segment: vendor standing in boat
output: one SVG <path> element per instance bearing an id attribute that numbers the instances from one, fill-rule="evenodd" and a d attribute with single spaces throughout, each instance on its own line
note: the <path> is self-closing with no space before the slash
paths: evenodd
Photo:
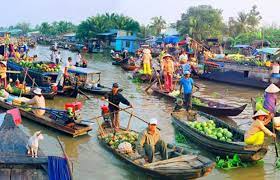
<path id="1" fill-rule="evenodd" d="M 138 141 L 136 145 L 137 150 L 140 155 L 144 156 L 145 161 L 151 163 L 152 163 L 154 158 L 154 154 L 159 151 L 163 160 L 168 159 L 167 151 L 167 147 L 166 143 L 162 140 L 161 139 L 160 133 L 158 129 L 157 128 L 157 119 L 151 119 L 149 123 L 148 128 L 143 131 L 139 135 Z"/>
<path id="2" fill-rule="evenodd" d="M 185 108 L 188 112 L 191 109 L 192 105 L 191 100 L 193 88 L 193 86 L 197 87 L 199 90 L 199 88 L 196 84 L 195 86 L 193 79 L 189 76 L 191 75 L 190 71 L 186 71 L 185 73 L 184 71 L 184 77 L 181 78 L 180 83 L 180 93 L 181 95 L 182 89 L 183 87 L 184 101 Z"/>
<path id="3" fill-rule="evenodd" d="M 103 99 L 108 99 L 109 104 L 108 108 L 109 106 L 110 115 L 112 126 L 113 127 L 115 131 L 119 131 L 120 126 L 119 111 L 120 110 L 119 105 L 121 103 L 126 105 L 132 107 L 131 103 L 124 97 L 123 96 L 119 91 L 119 87 L 118 83 L 114 83 L 112 87 L 112 92 L 111 92 L 103 97 Z"/>
<path id="4" fill-rule="evenodd" d="M 172 56 L 170 54 L 166 54 L 163 58 L 163 62 L 162 67 L 164 78 L 164 83 L 165 91 L 168 93 L 173 91 L 173 74 L 175 70 L 174 65 L 174 61 L 173 63 Z"/>
<path id="5" fill-rule="evenodd" d="M 64 76 L 67 76 L 68 74 L 68 69 L 71 67 L 72 63 L 71 65 L 72 61 L 72 58 L 70 57 L 68 57 L 68 59 L 65 64 L 61 66 L 57 76 L 56 83 L 58 86 L 63 87 L 64 80 Z"/>
<path id="6" fill-rule="evenodd" d="M 275 117 L 274 116 L 276 112 L 277 98 L 277 94 L 280 90 L 277 86 L 272 83 L 272 84 L 265 89 L 264 100 L 264 102 L 263 107 L 267 110 L 269 111 L 271 117 Z"/>
<path id="7" fill-rule="evenodd" d="M 33 92 L 35 95 L 32 99 L 25 103 L 24 104 L 28 105 L 32 105 L 32 107 L 39 108 L 43 108 L 41 109 L 34 109 L 33 112 L 36 116 L 43 116 L 45 114 L 45 110 L 42 109 L 45 108 L 45 100 L 44 96 L 43 96 L 40 88 L 36 88 Z"/>
<path id="8" fill-rule="evenodd" d="M 264 138 L 265 134 L 274 138 L 276 138 L 276 135 L 270 131 L 270 130 L 265 127 L 271 120 L 271 117 L 265 112 L 261 110 L 259 110 L 253 117 L 254 120 L 250 127 L 246 132 L 244 138 L 246 144 L 251 145 L 262 145 L 264 142 Z"/>
<path id="9" fill-rule="evenodd" d="M 152 75 L 151 65 L 152 61 L 151 51 L 149 49 L 145 48 L 143 51 L 142 62 L 143 60 L 143 71 L 145 75 Z"/>

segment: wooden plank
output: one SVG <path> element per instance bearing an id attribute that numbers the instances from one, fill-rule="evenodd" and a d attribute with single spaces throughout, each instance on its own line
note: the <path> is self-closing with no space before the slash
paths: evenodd
<path id="1" fill-rule="evenodd" d="M 10 179 L 11 170 L 9 169 L 0 169 L 0 179 L 4 179 L 2 180 L 6 179 Z"/>
<path id="2" fill-rule="evenodd" d="M 159 161 L 160 162 L 150 163 L 143 166 L 148 167 L 150 167 L 159 165 L 164 164 L 177 162 L 184 161 L 189 161 L 195 158 L 197 158 L 197 156 L 195 155 L 185 155 L 181 156 L 165 160 Z"/>
<path id="3" fill-rule="evenodd" d="M 48 163 L 48 158 L 46 157 L 42 157 L 34 158 L 26 156 L 20 156 L 16 157 L 0 157 L 0 164 L 7 164 L 5 165 L 12 164 L 32 164 L 30 165 L 35 164 L 44 164 Z"/>

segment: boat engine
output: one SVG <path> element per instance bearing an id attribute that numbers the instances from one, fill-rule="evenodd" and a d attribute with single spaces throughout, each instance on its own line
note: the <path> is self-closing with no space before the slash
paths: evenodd
<path id="1" fill-rule="evenodd" d="M 80 102 L 74 102 L 72 103 L 66 103 L 65 105 L 65 109 L 67 112 L 67 114 L 68 118 L 75 122 L 80 122 L 81 120 L 81 113 L 82 103 Z"/>

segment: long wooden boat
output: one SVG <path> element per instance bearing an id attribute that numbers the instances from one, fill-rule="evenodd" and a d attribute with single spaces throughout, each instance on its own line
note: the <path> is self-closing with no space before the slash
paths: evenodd
<path id="1" fill-rule="evenodd" d="M 261 89 L 265 89 L 271 83 L 258 80 L 251 78 L 245 77 L 244 73 L 232 71 L 228 71 L 226 72 L 216 72 L 204 73 L 199 75 L 199 78 L 207 80 L 209 80 L 222 83 L 226 83 L 228 84 L 241 86 L 254 88 Z"/>
<path id="2" fill-rule="evenodd" d="M 202 112 L 198 112 L 198 118 L 210 120 L 214 121 L 217 127 L 227 128 L 233 135 L 233 142 L 227 142 L 212 138 L 206 135 L 191 127 L 187 123 L 188 119 L 185 111 L 181 111 L 177 112 L 172 112 L 172 121 L 175 127 L 185 135 L 191 141 L 205 150 L 222 157 L 231 156 L 235 154 L 239 156 L 241 160 L 246 161 L 257 161 L 263 158 L 267 152 L 268 148 L 267 146 L 253 146 L 245 145 L 244 140 L 244 131 L 243 131 L 232 126 L 213 116 L 206 114 Z"/>
<path id="3" fill-rule="evenodd" d="M 45 126 L 49 127 L 67 134 L 73 137 L 81 136 L 86 134 L 93 129 L 89 125 L 81 123 L 74 123 L 76 124 L 72 127 L 69 127 L 65 125 L 65 120 L 57 117 L 52 117 L 54 116 L 50 113 L 46 112 L 44 116 L 35 116 L 35 114 L 33 112 L 24 110 L 25 109 L 20 108 L 20 112 L 23 117 L 30 120 Z M 18 108 L 10 103 L 1 101 L 0 101 L 0 108 L 7 110 L 15 108 Z"/>
<path id="4" fill-rule="evenodd" d="M 100 135 L 98 137 L 100 143 L 108 150 L 122 160 L 127 163 L 152 176 L 159 177 L 165 179 L 193 179 L 205 176 L 209 174 L 215 166 L 215 163 L 209 159 L 200 155 L 191 155 L 182 150 L 182 148 L 178 148 L 172 145 L 168 145 L 168 154 L 169 159 L 165 160 L 160 160 L 160 158 L 154 157 L 156 158 L 155 162 L 148 164 L 150 163 L 143 164 L 143 157 L 133 156 L 138 153 L 133 153 L 129 155 L 127 154 L 123 154 L 110 146 L 106 143 L 105 138 Z"/>
<path id="5" fill-rule="evenodd" d="M 57 93 L 52 91 L 50 92 L 44 92 L 43 90 L 42 95 L 43 95 L 45 99 L 54 99 L 54 98 L 57 94 Z M 35 95 L 32 93 L 32 89 L 31 88 L 30 92 L 26 93 L 22 93 L 21 97 L 22 96 L 23 97 L 31 98 Z M 18 96 L 19 94 L 12 92 L 8 92 L 11 94 Z"/>
<path id="6" fill-rule="evenodd" d="M 126 71 L 133 71 L 137 69 L 138 67 L 135 65 L 131 65 L 124 63 L 122 65 L 121 63 L 121 68 Z"/>
<path id="7" fill-rule="evenodd" d="M 247 105 L 246 103 L 245 105 L 238 107 L 236 107 L 225 104 L 220 103 L 202 98 L 195 96 L 192 97 L 195 98 L 199 99 L 202 103 L 203 104 L 198 104 L 192 103 L 192 106 L 196 109 L 203 112 L 216 116 L 236 116 L 243 112 Z M 152 87 L 152 89 L 156 94 L 164 97 L 170 100 L 175 101 L 176 99 L 176 97 L 174 97 L 165 92 L 157 87 Z"/>
<path id="8" fill-rule="evenodd" d="M 52 178 L 54 173 L 58 176 L 63 175 L 67 179 L 71 180 L 71 175 L 70 168 L 66 162 L 67 160 L 61 157 L 51 156 L 45 156 L 39 148 L 38 153 L 38 158 L 33 158 L 27 155 L 27 151 L 26 146 L 29 138 L 15 123 L 12 113 L 8 112 L 3 116 L 1 116 L 2 123 L 0 129 L 1 140 L 0 147 L 0 175 L 1 179 L 31 179 L 46 180 Z M 54 165 L 59 162 L 61 166 L 59 170 Z"/>

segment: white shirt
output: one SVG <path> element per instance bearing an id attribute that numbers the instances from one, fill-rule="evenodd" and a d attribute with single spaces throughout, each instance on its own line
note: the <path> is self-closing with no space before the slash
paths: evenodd
<path id="1" fill-rule="evenodd" d="M 74 64 L 78 63 L 79 64 L 80 63 L 82 58 L 81 55 L 82 54 L 78 54 L 76 59 L 76 63 Z"/>
<path id="2" fill-rule="evenodd" d="M 67 59 L 66 62 L 62 64 L 61 69 L 60 67 L 60 71 L 64 74 L 65 72 L 65 68 L 69 68 L 71 65 L 69 61 Z"/>
<path id="3" fill-rule="evenodd" d="M 279 64 L 273 64 L 272 67 L 272 73 L 277 74 L 279 74 L 280 68 Z"/>
<path id="4" fill-rule="evenodd" d="M 183 55 L 185 54 L 181 54 L 179 57 L 180 62 L 182 60 L 188 60 L 188 55 L 187 54 Z"/>

